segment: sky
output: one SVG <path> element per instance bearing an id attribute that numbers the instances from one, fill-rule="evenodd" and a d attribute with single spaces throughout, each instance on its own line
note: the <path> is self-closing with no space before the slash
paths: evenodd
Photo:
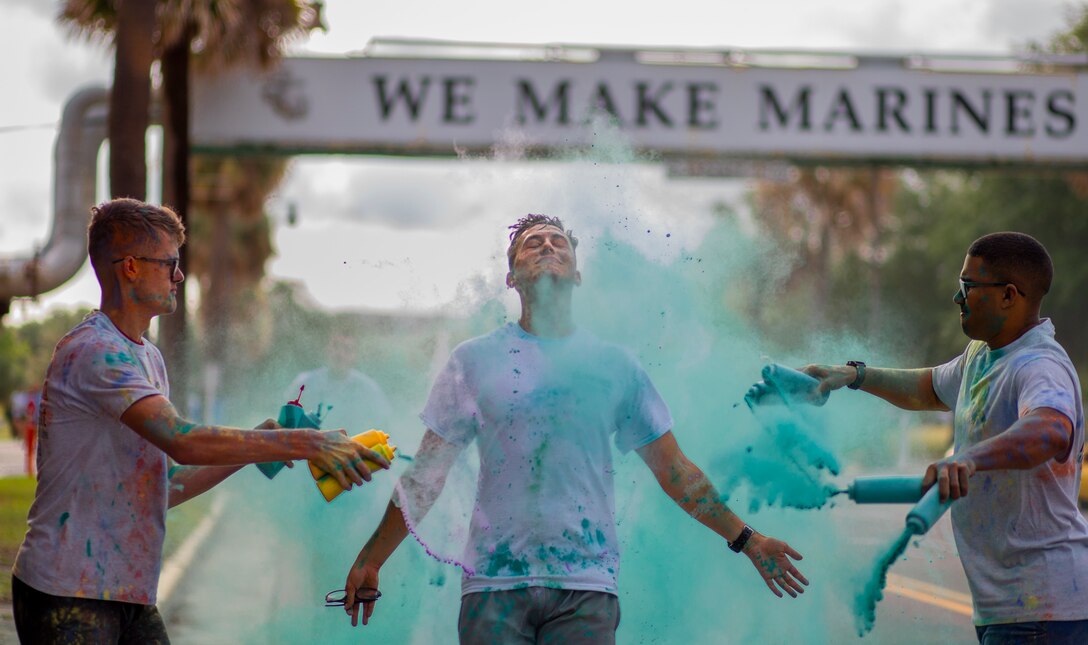
<path id="1" fill-rule="evenodd" d="M 326 31 L 292 47 L 295 54 L 335 55 L 361 51 L 373 37 L 403 37 L 486 42 L 807 49 L 838 51 L 1007 54 L 1028 42 L 1045 40 L 1064 26 L 1070 3 L 1058 0 L 1027 3 L 1010 0 L 872 0 L 847 4 L 825 0 L 767 0 L 758 3 L 705 0 L 676 0 L 644 9 L 619 1 L 528 3 L 476 0 L 448 3 L 418 0 L 380 3 L 326 0 Z M 526 194 L 502 189 L 506 177 L 541 174 L 540 190 L 561 191 L 564 174 L 550 167 L 380 158 L 307 157 L 294 159 L 288 178 L 267 207 L 275 226 L 276 257 L 268 264 L 270 276 L 300 282 L 319 306 L 334 309 L 354 308 L 431 310 L 454 301 L 469 281 L 492 280 L 501 270 L 502 237 L 494 234 L 498 223 L 555 203 L 544 197 L 526 201 Z M 77 88 L 109 83 L 113 58 L 107 46 L 74 39 L 54 21 L 60 3 L 37 0 L 4 0 L 4 20 L 0 26 L 0 82 L 8 89 L 0 107 L 0 257 L 25 256 L 48 239 L 52 209 L 52 148 L 62 104 Z M 744 187 L 740 181 L 668 180 L 660 169 L 643 168 L 635 172 L 641 199 L 651 204 L 681 204 L 698 211 L 717 201 L 740 203 Z M 38 299 L 15 301 L 8 324 L 41 317 L 53 307 L 97 304 L 97 287 L 87 265 L 70 282 Z M 345 274 L 341 255 L 366 258 Z M 287 211 L 294 206 L 299 216 L 296 226 L 287 226 Z M 460 240 L 457 255 L 446 252 L 453 234 Z"/>

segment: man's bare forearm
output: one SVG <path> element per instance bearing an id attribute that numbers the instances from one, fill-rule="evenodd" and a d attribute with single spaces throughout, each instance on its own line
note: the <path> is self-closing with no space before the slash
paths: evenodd
<path id="1" fill-rule="evenodd" d="M 912 369 L 898 369 L 867 367 L 865 371 L 865 377 L 860 389 L 876 396 L 902 409 L 918 411 L 944 411 L 949 409 L 936 395 L 933 387 L 932 368 Z"/>
<path id="2" fill-rule="evenodd" d="M 366 563 L 379 568 L 384 564 L 409 533 L 408 528 L 401 510 L 391 500 L 379 525 L 370 538 L 362 548 L 353 566 L 358 567 Z"/>
<path id="3" fill-rule="evenodd" d="M 222 466 L 187 466 L 177 465 L 171 468 L 169 476 L 169 507 L 173 507 L 201 494 L 209 490 L 240 469 L 240 465 Z"/>
<path id="4" fill-rule="evenodd" d="M 316 430 L 248 430 L 218 426 L 194 425 L 175 435 L 174 446 L 176 453 L 175 460 L 184 465 L 224 466 L 277 461 L 290 461 L 310 458 L 320 451 L 321 432 Z"/>
<path id="5" fill-rule="evenodd" d="M 682 455 L 670 468 L 670 472 L 667 478 L 659 479 L 659 483 L 666 494 L 690 516 L 728 541 L 733 542 L 741 533 L 745 524 L 721 499 L 719 493 L 700 468 Z"/>
<path id="6" fill-rule="evenodd" d="M 1019 420 L 1002 433 L 972 446 L 956 457 L 971 459 L 977 471 L 994 470 L 1020 470 L 1033 468 L 1051 459 L 1069 455 L 1072 432 L 1072 426 L 1068 418 L 1056 411 L 1045 409 L 1035 411 Z"/>

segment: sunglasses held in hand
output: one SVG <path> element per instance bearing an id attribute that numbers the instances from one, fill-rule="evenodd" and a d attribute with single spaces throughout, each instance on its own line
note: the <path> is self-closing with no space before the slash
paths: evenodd
<path id="1" fill-rule="evenodd" d="M 363 603 L 374 602 L 382 597 L 382 593 L 376 588 L 372 587 L 361 587 L 355 590 L 355 603 Z M 325 607 L 341 607 L 345 605 L 347 596 L 345 589 L 337 589 L 327 593 L 325 597 Z"/>

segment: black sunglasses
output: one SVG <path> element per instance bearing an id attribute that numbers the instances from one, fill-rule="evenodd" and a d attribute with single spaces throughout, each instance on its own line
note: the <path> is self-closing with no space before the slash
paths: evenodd
<path id="1" fill-rule="evenodd" d="M 361 587 L 355 590 L 355 603 L 362 603 L 373 602 L 382 597 L 382 593 L 376 588 L 372 587 Z M 327 593 L 325 597 L 325 607 L 338 607 L 346 605 L 347 594 L 345 589 L 337 589 Z"/>
<path id="2" fill-rule="evenodd" d="M 956 294 L 965 301 L 970 289 L 975 287 L 992 286 L 1005 286 L 1012 285 L 1017 288 L 1021 295 L 1026 295 L 1015 283 L 1009 282 L 987 282 L 971 281 L 960 278 L 959 281 L 959 290 Z"/>
<path id="3" fill-rule="evenodd" d="M 114 264 L 121 262 L 130 257 L 135 260 L 155 263 L 166 266 L 171 267 L 171 276 L 179 270 L 180 262 L 180 258 L 169 258 L 163 259 L 138 256 L 127 256 L 125 257 L 116 259 L 111 262 Z"/>

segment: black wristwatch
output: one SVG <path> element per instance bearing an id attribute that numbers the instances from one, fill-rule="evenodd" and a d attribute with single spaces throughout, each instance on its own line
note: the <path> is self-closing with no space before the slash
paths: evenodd
<path id="1" fill-rule="evenodd" d="M 750 526 L 745 525 L 738 537 L 733 542 L 729 543 L 729 548 L 736 553 L 740 553 L 754 532 Z"/>
<path id="2" fill-rule="evenodd" d="M 848 361 L 846 365 L 855 367 L 856 371 L 856 377 L 854 381 L 847 386 L 849 389 L 856 390 L 861 387 L 865 379 L 865 374 L 866 364 L 861 361 Z"/>

